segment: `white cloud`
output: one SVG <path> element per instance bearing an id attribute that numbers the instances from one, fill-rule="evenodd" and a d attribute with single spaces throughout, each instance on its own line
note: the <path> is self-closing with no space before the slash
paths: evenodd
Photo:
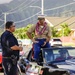
<path id="1" fill-rule="evenodd" d="M 0 0 L 0 4 L 10 3 L 12 0 Z"/>

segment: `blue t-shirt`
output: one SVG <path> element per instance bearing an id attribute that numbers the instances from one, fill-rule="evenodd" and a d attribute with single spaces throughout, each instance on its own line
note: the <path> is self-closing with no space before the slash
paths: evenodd
<path id="1" fill-rule="evenodd" d="M 15 45 L 19 46 L 18 45 L 18 41 L 17 40 L 11 32 L 6 30 L 1 36 L 1 40 L 2 52 L 3 57 L 11 57 L 11 55 L 17 56 L 17 59 L 19 59 L 19 50 L 11 50 L 10 46 L 11 47 Z"/>

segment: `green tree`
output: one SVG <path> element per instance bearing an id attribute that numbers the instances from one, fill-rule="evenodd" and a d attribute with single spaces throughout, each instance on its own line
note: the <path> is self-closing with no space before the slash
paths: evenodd
<path id="1" fill-rule="evenodd" d="M 71 31 L 71 30 L 68 25 L 69 24 L 64 23 L 62 24 L 61 25 L 60 36 L 69 36 L 69 35 Z"/>
<path id="2" fill-rule="evenodd" d="M 58 31 L 56 28 L 52 27 L 51 26 L 52 37 L 58 37 L 58 33 L 57 35 Z"/>
<path id="3" fill-rule="evenodd" d="M 17 38 L 22 39 L 28 38 L 26 34 L 26 33 L 30 26 L 31 28 L 32 24 L 30 24 L 25 27 L 20 28 L 16 29 L 16 32 L 15 30 L 14 34 Z"/>
<path id="4" fill-rule="evenodd" d="M 58 37 L 65 36 L 69 36 L 69 35 L 71 31 L 71 30 L 68 25 L 69 24 L 64 23 L 60 25 L 61 27 L 62 28 L 58 31 L 59 30 L 54 27 L 51 28 L 52 33 L 52 37 Z"/>

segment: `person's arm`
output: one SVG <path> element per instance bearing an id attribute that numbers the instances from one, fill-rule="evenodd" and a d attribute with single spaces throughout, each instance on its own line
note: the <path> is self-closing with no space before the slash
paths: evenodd
<path id="1" fill-rule="evenodd" d="M 11 35 L 8 40 L 8 45 L 11 49 L 12 50 L 18 50 L 22 51 L 23 49 L 24 48 L 20 47 L 17 45 L 16 44 L 13 37 Z"/>
<path id="2" fill-rule="evenodd" d="M 26 34 L 27 34 L 28 38 L 32 40 L 33 43 L 33 39 L 32 34 L 35 30 L 34 24 L 33 26 L 31 26 L 28 30 Z"/>
<path id="3" fill-rule="evenodd" d="M 49 42 L 51 38 L 51 29 L 49 25 L 48 28 L 48 32 L 46 42 Z"/>
<path id="4" fill-rule="evenodd" d="M 28 39 L 31 39 L 33 43 L 37 43 L 37 41 L 34 41 L 36 40 L 32 37 L 32 33 L 35 32 L 35 25 L 31 26 L 33 27 L 30 27 L 26 34 L 28 34 L 26 35 L 30 38 Z"/>
<path id="5" fill-rule="evenodd" d="M 42 46 L 45 46 L 47 42 L 49 42 L 51 38 L 51 30 L 49 26 L 48 27 L 48 35 L 47 33 L 46 37 L 47 35 L 46 40 Z"/>
<path id="6" fill-rule="evenodd" d="M 42 46 L 45 46 L 47 42 L 51 41 L 50 40 L 50 37 L 47 37 L 46 40 Z"/>
<path id="7" fill-rule="evenodd" d="M 29 38 L 29 39 L 33 40 L 32 33 L 31 33 L 27 31 L 27 33 L 26 33 Z"/>
<path id="8" fill-rule="evenodd" d="M 27 35 L 29 38 L 29 40 L 30 38 L 33 43 L 38 43 L 38 41 L 37 41 L 33 38 L 31 33 L 29 32 L 27 32 Z"/>
<path id="9" fill-rule="evenodd" d="M 23 48 L 16 45 L 15 45 L 10 48 L 13 50 L 18 50 L 22 51 Z"/>
<path id="10" fill-rule="evenodd" d="M 51 37 L 52 36 L 49 36 L 47 37 L 45 42 L 49 42 Z"/>

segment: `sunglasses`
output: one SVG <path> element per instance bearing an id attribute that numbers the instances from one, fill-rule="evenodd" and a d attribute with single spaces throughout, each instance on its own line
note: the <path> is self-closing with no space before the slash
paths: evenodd
<path id="1" fill-rule="evenodd" d="M 10 27 L 15 27 L 15 25 L 14 25 Z"/>
<path id="2" fill-rule="evenodd" d="M 10 26 L 13 27 L 15 27 L 15 25 Z"/>

